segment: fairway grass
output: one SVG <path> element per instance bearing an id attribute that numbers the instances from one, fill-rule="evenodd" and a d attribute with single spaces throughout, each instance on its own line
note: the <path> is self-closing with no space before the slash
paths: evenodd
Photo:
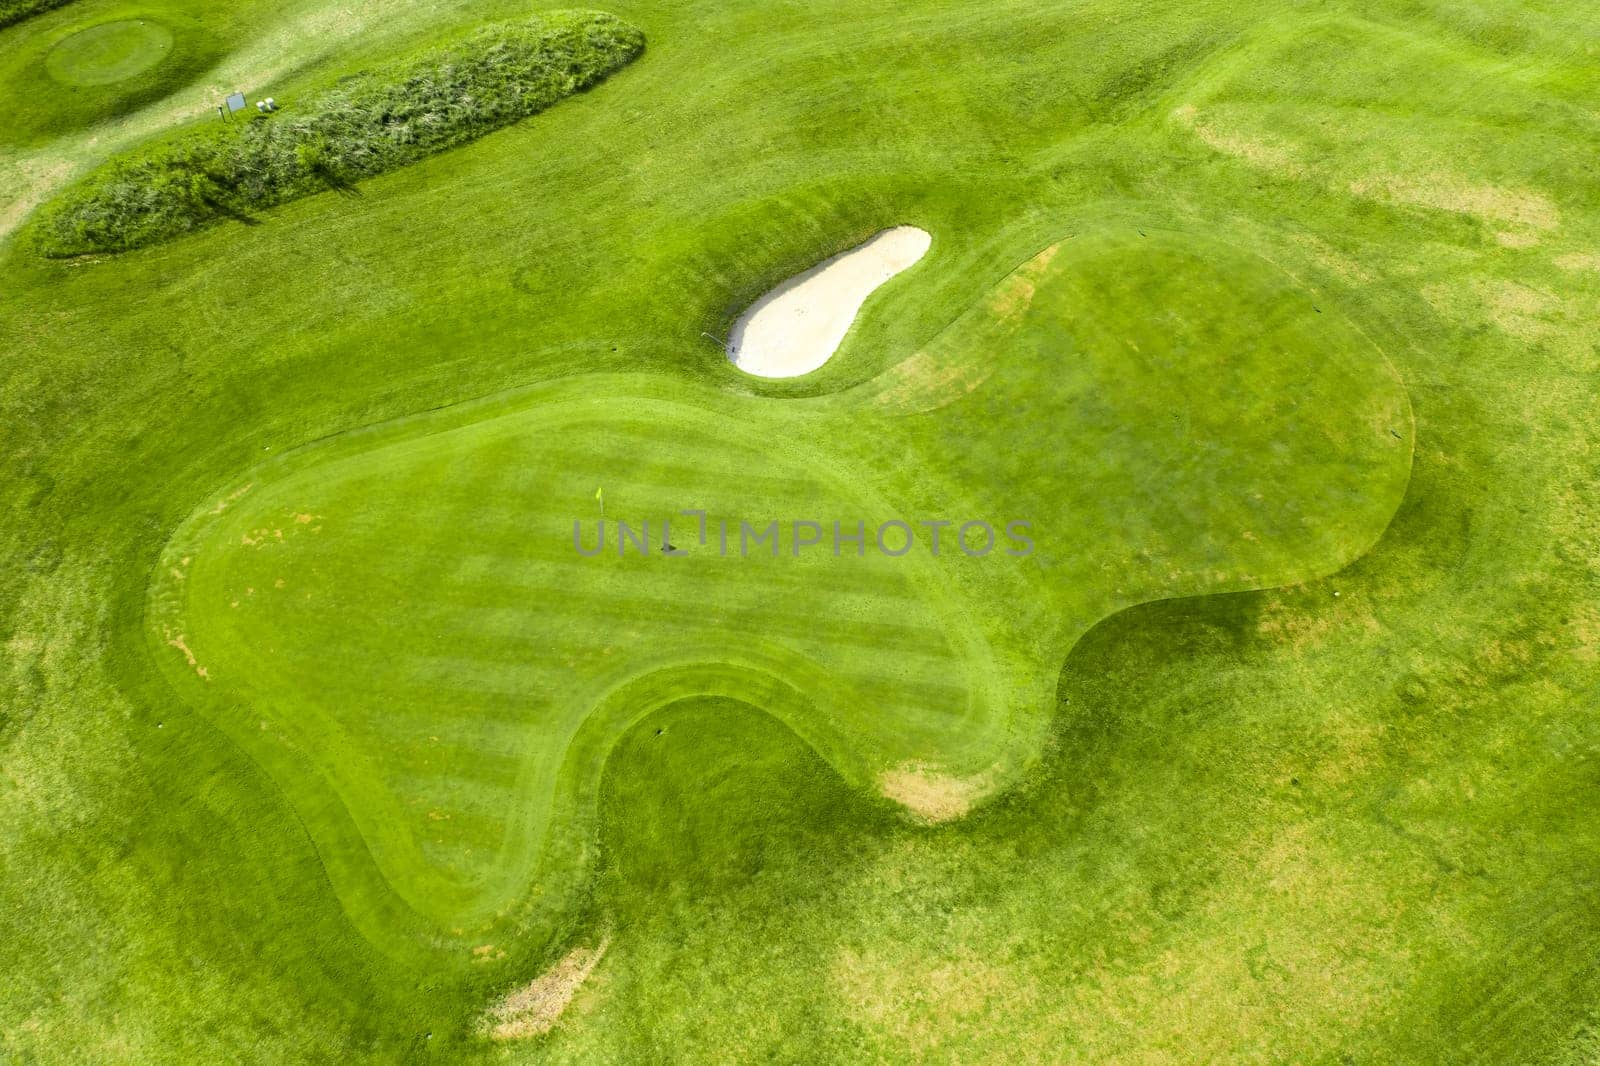
<path id="1" fill-rule="evenodd" d="M 0 597 L 0 1058 L 47 1061 L 864 1061 L 1591 1062 L 1600 1028 L 1597 771 L 1596 365 L 1595 16 L 1531 3 L 1269 6 L 926 1 L 869 10 L 822 1 L 799 6 L 625 3 L 612 9 L 651 41 L 640 60 L 560 107 L 362 185 L 118 256 L 49 262 L 12 231 L 0 248 L 4 537 Z M 135 9 L 83 0 L 5 29 L 0 92 L 18 116 L 0 151 L 13 220 L 110 155 L 198 120 L 223 85 L 282 100 L 524 10 L 508 4 L 147 8 L 174 36 L 168 58 L 70 103 L 38 93 L 52 47 Z M 864 301 L 831 359 L 804 377 L 770 381 L 740 371 L 718 340 L 764 292 L 898 224 L 936 235 L 924 258 Z M 718 524 L 780 525 L 780 551 L 722 552 Z M 969 556 L 952 537 L 976 520 L 997 530 L 996 550 Z M 903 520 L 916 536 L 903 556 L 882 550 L 872 531 Z M 649 550 L 617 552 L 617 526 L 650 523 Z M 816 522 L 828 538 L 793 554 L 794 521 Z M 833 554 L 834 521 L 866 538 Z M 190 24 L 212 58 L 183 60 Z"/>

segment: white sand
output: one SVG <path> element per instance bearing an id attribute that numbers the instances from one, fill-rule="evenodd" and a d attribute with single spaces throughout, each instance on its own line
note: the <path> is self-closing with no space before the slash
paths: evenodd
<path id="1" fill-rule="evenodd" d="M 931 244 L 931 235 L 910 225 L 883 230 L 859 246 L 835 256 L 781 284 L 756 301 L 735 324 L 726 347 L 730 359 L 738 368 L 754 375 L 771 378 L 795 377 L 814 371 L 828 361 L 843 340 L 863 303 L 878 287 L 922 258 Z"/>

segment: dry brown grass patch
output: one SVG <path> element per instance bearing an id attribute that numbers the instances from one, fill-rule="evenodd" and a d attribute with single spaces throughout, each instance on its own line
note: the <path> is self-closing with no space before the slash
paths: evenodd
<path id="1" fill-rule="evenodd" d="M 209 673 L 206 667 L 198 663 L 196 656 L 187 644 L 185 635 L 181 633 L 174 635 L 169 631 L 165 632 L 165 641 L 167 645 L 179 651 L 185 658 L 189 666 L 194 669 L 197 675 L 203 679 L 210 681 Z"/>
<path id="2" fill-rule="evenodd" d="M 1256 168 L 1299 178 L 1306 175 L 1306 168 L 1297 158 L 1295 149 L 1285 143 L 1269 141 L 1224 128 L 1204 116 L 1192 105 L 1185 105 L 1174 112 L 1174 118 L 1190 130 L 1207 146 L 1220 153 L 1240 160 Z"/>
<path id="3" fill-rule="evenodd" d="M 1600 272 L 1600 254 L 1584 253 L 1572 253 L 1557 257 L 1554 261 L 1557 266 L 1565 270 Z"/>
<path id="4" fill-rule="evenodd" d="M 881 388 L 872 401 L 874 407 L 900 414 L 916 414 L 938 410 L 973 392 L 992 376 L 997 366 L 993 351 L 986 348 L 981 362 L 968 362 L 962 353 L 922 350 L 885 372 L 881 379 Z M 983 306 L 1002 330 L 1017 325 L 1031 308 L 1038 286 L 1069 237 L 1046 248 L 1003 280 L 986 298 Z"/>
<path id="5" fill-rule="evenodd" d="M 1527 341 L 1538 340 L 1556 331 L 1549 317 L 1561 307 L 1559 299 L 1551 294 L 1514 281 L 1497 279 L 1473 281 L 1468 289 L 1446 283 L 1423 288 L 1422 295 L 1437 312 L 1460 321 L 1485 320 L 1506 334 Z"/>
<path id="6" fill-rule="evenodd" d="M 1533 190 L 1513 189 L 1473 182 L 1444 172 L 1413 175 L 1380 175 L 1351 182 L 1350 189 L 1357 196 L 1467 215 L 1483 222 L 1520 228 L 1523 233 L 1553 231 L 1559 224 L 1559 212 L 1553 201 L 1543 194 Z M 1511 239 L 1517 241 L 1517 230 L 1512 230 Z"/>
<path id="7" fill-rule="evenodd" d="M 575 947 L 551 968 L 489 1009 L 483 1025 L 494 1040 L 514 1040 L 545 1034 L 555 1025 L 582 985 L 603 957 L 610 943 L 610 936 L 605 936 L 595 948 Z"/>
<path id="8" fill-rule="evenodd" d="M 991 785 L 991 775 L 983 774 L 967 777 L 958 777 L 944 774 L 924 763 L 907 762 L 892 770 L 883 772 L 878 779 L 879 791 L 886 797 L 900 804 L 921 820 L 931 823 L 941 823 L 964 817 L 986 793 Z"/>
<path id="9" fill-rule="evenodd" d="M 1040 1006 L 1040 992 L 1031 978 L 998 963 L 970 947 L 960 946 L 941 956 L 896 947 L 877 949 L 841 949 L 834 957 L 829 973 L 832 992 L 846 1014 L 858 1023 L 889 1036 L 907 1052 L 920 1057 L 936 1050 L 941 1044 L 972 1029 L 1014 1028 Z M 1013 1062 L 1049 1061 L 1045 1049 L 1017 1046 Z"/>

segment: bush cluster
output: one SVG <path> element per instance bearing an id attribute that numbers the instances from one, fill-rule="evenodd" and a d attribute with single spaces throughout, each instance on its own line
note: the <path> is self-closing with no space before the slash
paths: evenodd
<path id="1" fill-rule="evenodd" d="M 594 12 L 559 12 L 525 23 L 492 27 L 387 69 L 352 75 L 306 103 L 225 125 L 199 128 L 144 153 L 111 162 L 63 195 L 40 219 L 39 247 L 48 257 L 120 251 L 169 239 L 212 223 L 395 169 L 528 117 L 596 83 L 643 52 L 643 33 L 613 16 Z"/>

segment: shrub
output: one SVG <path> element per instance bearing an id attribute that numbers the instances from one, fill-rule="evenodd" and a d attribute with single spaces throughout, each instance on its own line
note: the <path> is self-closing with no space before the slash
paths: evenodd
<path id="1" fill-rule="evenodd" d="M 206 225 L 401 167 L 530 116 L 600 81 L 643 51 L 642 33 L 608 13 L 559 12 L 524 23 L 493 27 L 386 69 L 350 76 L 302 106 L 226 126 L 202 127 L 143 154 L 111 162 L 65 193 L 40 219 L 38 240 L 43 255 L 58 256 L 124 250 L 169 239 Z"/>

